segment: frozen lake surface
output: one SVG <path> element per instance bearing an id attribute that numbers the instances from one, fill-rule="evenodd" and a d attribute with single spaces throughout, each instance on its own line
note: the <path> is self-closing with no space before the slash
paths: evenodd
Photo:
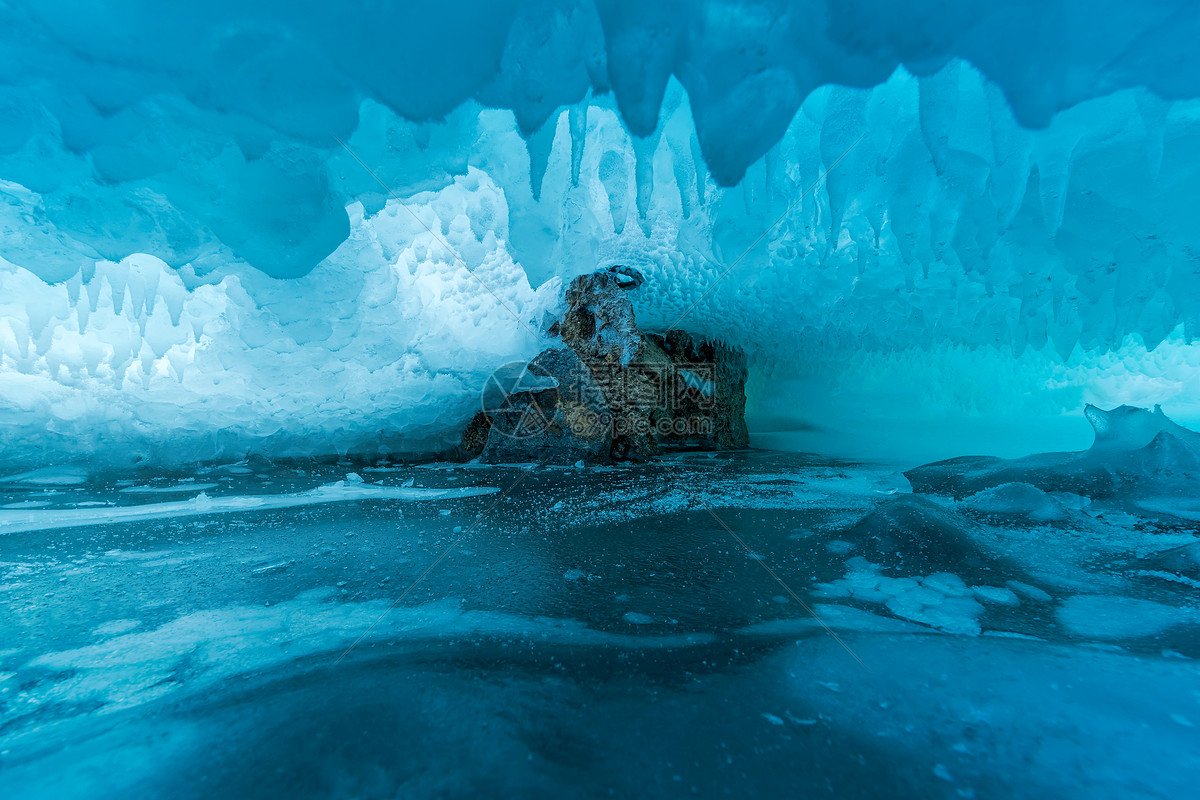
<path id="1" fill-rule="evenodd" d="M 455 465 L 282 467 L 249 463 L 178 474 L 12 476 L 0 489 L 0 795 L 6 798 L 781 797 L 1188 797 L 1200 783 L 1200 526 L 1177 508 L 1002 488 L 962 500 L 911 494 L 907 479 L 890 468 L 756 452 L 679 455 L 657 465 L 591 469 Z"/>

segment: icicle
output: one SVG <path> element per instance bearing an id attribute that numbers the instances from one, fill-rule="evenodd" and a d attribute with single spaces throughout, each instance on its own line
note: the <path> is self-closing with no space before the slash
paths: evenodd
<path id="1" fill-rule="evenodd" d="M 61 284 L 66 291 L 69 304 L 72 306 L 78 306 L 83 282 L 81 272 L 77 272 Z"/>
<path id="2" fill-rule="evenodd" d="M 143 274 L 136 263 L 131 270 L 126 281 L 126 292 L 128 299 L 127 313 L 134 318 L 145 318 L 146 290 Z"/>
<path id="3" fill-rule="evenodd" d="M 54 341 L 55 327 L 47 326 L 40 334 L 35 337 L 36 352 L 40 357 L 51 351 Z"/>
<path id="4" fill-rule="evenodd" d="M 690 147 L 692 158 L 692 162 L 695 167 L 695 184 L 698 202 L 701 206 L 705 203 L 707 172 L 703 156 L 698 138 L 694 132 L 690 135 Z"/>
<path id="5" fill-rule="evenodd" d="M 57 353 L 53 349 L 49 349 L 41 356 L 45 365 L 47 375 L 53 380 L 58 380 L 61 363 L 62 363 Z"/>
<path id="6" fill-rule="evenodd" d="M 148 389 L 153 375 L 155 360 L 155 354 L 148 344 L 143 344 L 140 350 L 138 361 L 142 378 L 143 387 Z"/>
<path id="7" fill-rule="evenodd" d="M 607 193 L 614 232 L 619 235 L 623 232 L 628 213 L 627 199 L 628 195 L 628 167 L 625 157 L 616 150 L 608 150 L 601 159 L 599 166 L 599 178 Z"/>
<path id="8" fill-rule="evenodd" d="M 163 270 L 157 259 L 151 259 L 142 257 L 133 266 L 136 271 L 136 282 L 138 286 L 138 298 L 135 302 L 135 313 L 150 315 L 153 312 Z"/>
<path id="9" fill-rule="evenodd" d="M 113 311 L 118 314 L 122 313 L 128 277 L 128 264 L 125 260 L 120 262 L 108 262 L 103 274 L 111 288 Z"/>
<path id="10" fill-rule="evenodd" d="M 12 334 L 17 356 L 23 360 L 28 359 L 29 355 L 31 340 L 28 325 L 25 321 L 15 317 L 10 317 L 7 321 Z"/>
<path id="11" fill-rule="evenodd" d="M 100 365 L 102 364 L 107 351 L 104 346 L 92 340 L 85 339 L 81 346 L 81 352 L 84 368 L 88 374 L 94 377 L 98 374 Z"/>
<path id="12" fill-rule="evenodd" d="M 939 175 L 945 172 L 949 147 L 949 135 L 955 123 L 958 107 L 959 62 L 952 62 L 936 74 L 919 78 L 919 120 L 922 137 Z"/>
<path id="13" fill-rule="evenodd" d="M 543 125 L 524 138 L 529 158 L 530 188 L 535 202 L 540 200 L 541 190 L 555 138 L 557 130 L 559 115 L 553 115 Z"/>
<path id="14" fill-rule="evenodd" d="M 123 384 L 125 372 L 129 366 L 132 355 L 132 351 L 130 344 L 127 340 L 122 340 L 112 342 L 112 352 L 109 358 L 109 363 L 114 374 L 117 389 Z"/>
<path id="15" fill-rule="evenodd" d="M 185 368 L 189 361 L 188 354 L 178 347 L 171 347 L 165 355 L 178 383 L 182 384 Z"/>
<path id="16" fill-rule="evenodd" d="M 654 187 L 654 158 L 660 138 L 656 134 L 645 138 L 634 137 L 633 142 L 635 157 L 636 202 L 639 223 L 646 235 L 650 235 L 649 213 Z"/>
<path id="17" fill-rule="evenodd" d="M 587 133 L 587 113 L 589 96 L 583 102 L 575 104 L 568 109 L 568 123 L 571 140 L 571 181 L 573 187 L 578 187 L 579 183 Z"/>
<path id="18" fill-rule="evenodd" d="M 84 284 L 88 298 L 88 303 L 90 311 L 94 312 L 98 309 L 100 297 L 104 282 L 101 277 L 96 276 L 94 266 L 93 267 L 91 276 L 87 278 Z"/>
<path id="19" fill-rule="evenodd" d="M 188 292 L 181 284 L 169 279 L 165 284 L 160 284 L 159 294 L 167 310 L 173 326 L 179 326 L 182 312 Z"/>
<path id="20" fill-rule="evenodd" d="M 1071 142 L 1069 146 L 1054 147 L 1050 153 L 1042 152 L 1036 158 L 1037 164 L 1039 197 L 1045 230 L 1049 236 L 1054 237 L 1062 223 L 1070 178 L 1071 162 L 1075 143 Z"/>
<path id="21" fill-rule="evenodd" d="M 26 303 L 26 317 L 28 321 L 28 326 L 29 336 L 34 338 L 39 337 L 46 328 L 52 315 L 52 309 L 50 305 L 43 301 Z"/>
<path id="22" fill-rule="evenodd" d="M 682 215 L 685 221 L 690 218 L 692 210 L 692 195 L 696 191 L 695 182 L 695 168 L 689 155 L 680 151 L 677 146 L 671 146 L 672 168 L 676 186 L 679 194 Z"/>

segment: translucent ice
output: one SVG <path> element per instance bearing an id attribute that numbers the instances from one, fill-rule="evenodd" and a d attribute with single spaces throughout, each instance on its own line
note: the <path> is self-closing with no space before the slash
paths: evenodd
<path id="1" fill-rule="evenodd" d="M 1200 20 L 1187 3 L 977 2 L 888 5 L 810 0 L 629 2 L 625 0 L 473 0 L 431 5 L 225 3 L 190 9 L 130 0 L 103 4 L 17 1 L 0 7 L 0 441 L 13 469 L 138 447 L 143 458 L 437 449 L 456 437 L 490 368 L 537 352 L 529 331 L 553 301 L 530 288 L 620 262 L 647 276 L 636 302 L 646 328 L 676 325 L 743 346 L 751 357 L 751 421 L 771 445 L 944 458 L 965 442 L 1030 453 L 1048 438 L 1072 447 L 1069 424 L 1084 404 L 1163 404 L 1185 421 L 1200 419 L 1200 350 L 1190 343 L 1200 319 L 1200 286 L 1190 265 L 1200 240 L 1196 225 L 1200 75 L 1192 45 Z M 12 428 L 47 432 L 44 451 L 24 446 Z"/>
<path id="2" fill-rule="evenodd" d="M 905 472 L 915 491 L 965 496 L 964 506 L 986 513 L 1020 514 L 1044 521 L 1062 519 L 1069 509 L 1081 510 L 1090 498 L 1117 496 L 1139 496 L 1175 492 L 1190 497 L 1200 485 L 1200 435 L 1173 422 L 1158 408 L 1152 411 L 1125 406 L 1108 411 L 1089 406 L 1086 414 L 1095 431 L 1095 443 L 1084 452 L 1044 453 L 1016 459 L 966 456 L 930 464 Z"/>

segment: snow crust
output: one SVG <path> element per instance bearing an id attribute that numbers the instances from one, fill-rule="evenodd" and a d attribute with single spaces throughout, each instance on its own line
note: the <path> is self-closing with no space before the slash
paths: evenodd
<path id="1" fill-rule="evenodd" d="M 856 428 L 878 455 L 957 446 L 986 419 L 982 444 L 1028 451 L 1073 438 L 1067 426 L 1002 440 L 994 431 L 1079 413 L 1084 404 L 1164 404 L 1177 420 L 1198 421 L 1200 286 L 1194 275 L 1200 151 L 1200 76 L 1193 45 L 1200 21 L 1188 3 L 978 2 L 887 5 L 800 0 L 647 3 L 618 0 L 477 0 L 421 6 L 219 3 L 192 10 L 128 0 L 98 5 L 57 0 L 0 7 L 0 447 L 15 469 L 87 456 L 160 460 L 437 449 L 456 438 L 490 370 L 540 350 L 538 323 L 565 278 L 618 262 L 637 267 L 648 279 L 637 295 L 639 320 L 648 328 L 676 325 L 738 344 L 751 352 L 753 428 L 785 432 L 766 444 L 851 449 Z"/>
<path id="2" fill-rule="evenodd" d="M 531 358 L 539 349 L 540 299 L 496 238 L 506 235 L 503 195 L 484 175 L 473 171 L 440 191 L 411 198 L 404 209 L 394 200 L 369 219 L 355 205 L 355 234 L 307 276 L 281 282 L 255 270 L 208 275 L 204 281 L 146 254 L 98 264 L 88 273 L 53 285 L 0 259 L 0 448 L 7 459 L 65 460 L 83 453 L 115 462 L 182 462 L 241 456 L 250 448 L 276 456 L 357 452 L 369 456 L 401 450 L 437 449 L 445 444 L 445 432 L 475 411 L 483 375 L 512 358 Z M 464 266 L 422 226 L 442 227 L 440 237 L 454 247 Z M 469 220 L 489 219 L 489 229 L 477 235 Z M 36 451 L 26 443 L 36 433 Z"/>

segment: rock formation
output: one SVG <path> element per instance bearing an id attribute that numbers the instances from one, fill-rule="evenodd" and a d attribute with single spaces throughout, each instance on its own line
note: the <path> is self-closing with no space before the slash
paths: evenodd
<path id="1" fill-rule="evenodd" d="M 733 449 L 749 446 L 744 418 L 746 366 L 742 352 L 721 343 L 698 340 L 680 330 L 645 335 L 637 328 L 629 293 L 645 281 L 637 270 L 616 266 L 576 278 L 566 290 L 566 311 L 549 329 L 566 346 L 545 351 L 524 367 L 494 377 L 483 407 L 463 436 L 462 451 L 467 458 L 480 456 L 487 462 L 601 463 L 650 460 L 664 448 Z"/>

